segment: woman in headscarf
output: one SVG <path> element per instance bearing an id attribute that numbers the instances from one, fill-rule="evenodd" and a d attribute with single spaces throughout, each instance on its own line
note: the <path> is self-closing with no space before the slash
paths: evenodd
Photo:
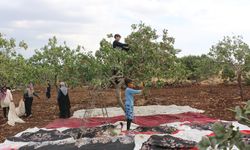
<path id="1" fill-rule="evenodd" d="M 25 107 L 26 117 L 31 117 L 32 115 L 32 109 L 33 97 L 35 96 L 40 99 L 40 97 L 34 92 L 34 88 L 32 83 L 29 83 L 27 86 L 27 87 L 24 93 Z"/>
<path id="2" fill-rule="evenodd" d="M 0 95 L 1 107 L 3 108 L 3 112 L 4 118 L 7 118 L 9 109 L 10 102 L 14 101 L 13 100 L 13 97 L 10 90 L 8 89 L 7 88 L 5 84 L 0 90 Z"/>
<path id="3" fill-rule="evenodd" d="M 59 117 L 62 118 L 69 118 L 70 116 L 70 102 L 68 92 L 68 90 L 64 82 L 61 82 L 60 85 L 60 87 L 58 91 L 58 97 L 57 97 L 60 113 Z"/>

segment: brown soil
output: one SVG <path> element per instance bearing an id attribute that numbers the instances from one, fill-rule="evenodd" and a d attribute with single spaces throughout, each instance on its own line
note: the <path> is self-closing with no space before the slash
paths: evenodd
<path id="1" fill-rule="evenodd" d="M 237 105 L 241 105 L 242 103 L 239 96 L 239 92 L 237 86 L 213 85 L 209 86 L 205 86 L 197 85 L 198 86 L 184 87 L 173 88 L 155 89 L 150 89 L 148 92 L 148 97 L 146 101 L 142 96 L 136 97 L 135 105 L 148 105 L 157 104 L 168 105 L 172 104 L 179 105 L 188 105 L 192 107 L 205 110 L 205 114 L 210 117 L 222 119 L 227 120 L 233 120 L 235 115 L 226 108 L 233 108 Z M 41 99 L 35 98 L 32 109 L 34 115 L 30 118 L 23 118 L 27 122 L 23 124 L 17 124 L 13 127 L 6 124 L 6 120 L 3 119 L 2 115 L 0 115 L 0 142 L 4 141 L 6 137 L 15 135 L 15 134 L 28 128 L 37 127 L 43 127 L 52 121 L 58 118 L 58 109 L 56 99 L 56 90 L 52 90 L 52 97 L 50 101 L 45 99 L 44 89 L 40 89 L 40 94 Z M 71 110 L 72 112 L 76 110 L 89 107 L 89 102 L 91 98 L 89 94 L 91 90 L 84 88 L 79 88 L 70 90 L 70 96 L 72 109 Z M 108 90 L 102 91 L 103 95 L 100 99 L 96 100 L 95 106 L 100 107 L 104 104 L 108 106 L 117 106 L 117 104 L 114 93 L 113 88 Z M 14 99 L 16 104 L 18 104 L 18 100 L 22 97 L 22 91 L 17 91 L 13 93 Z M 245 100 L 250 99 L 250 87 L 244 87 Z"/>

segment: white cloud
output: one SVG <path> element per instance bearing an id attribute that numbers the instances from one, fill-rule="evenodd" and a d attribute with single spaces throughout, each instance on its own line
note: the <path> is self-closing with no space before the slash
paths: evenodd
<path id="1" fill-rule="evenodd" d="M 130 33 L 130 25 L 142 21 L 154 27 L 159 31 L 165 28 L 169 29 L 170 34 L 176 38 L 176 47 L 184 50 L 180 55 L 189 54 L 197 54 L 206 53 L 212 44 L 218 41 L 223 35 L 240 34 L 250 41 L 250 22 L 247 15 L 250 14 L 250 1 L 246 0 L 168 0 L 92 0 L 36 0 L 38 1 L 26 0 L 21 1 L 17 0 L 6 1 L 2 0 L 0 2 L 1 32 L 10 33 L 10 36 L 15 37 L 20 40 L 24 39 L 33 47 L 38 48 L 45 44 L 48 38 L 55 35 L 62 41 L 64 40 L 73 45 L 81 44 L 90 50 L 94 50 L 98 49 L 100 40 L 109 33 L 120 33 L 125 36 Z"/>

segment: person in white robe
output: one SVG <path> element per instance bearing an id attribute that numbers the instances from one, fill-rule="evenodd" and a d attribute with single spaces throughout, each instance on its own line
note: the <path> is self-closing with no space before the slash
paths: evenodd
<path id="1" fill-rule="evenodd" d="M 10 104 L 11 101 L 13 101 L 13 97 L 11 91 L 8 89 L 7 88 L 5 84 L 1 89 L 0 94 L 1 107 L 3 110 L 3 114 L 4 118 L 7 118 Z"/>
<path id="2" fill-rule="evenodd" d="M 20 123 L 24 123 L 24 121 L 18 116 L 23 116 L 25 113 L 24 102 L 22 101 L 19 102 L 19 106 L 16 108 L 14 103 L 12 94 L 10 89 L 7 89 L 6 85 L 1 88 L 0 94 L 1 106 L 3 109 L 3 111 L 4 117 L 8 119 L 8 121 L 7 123 L 12 126 L 14 126 L 16 122 Z"/>

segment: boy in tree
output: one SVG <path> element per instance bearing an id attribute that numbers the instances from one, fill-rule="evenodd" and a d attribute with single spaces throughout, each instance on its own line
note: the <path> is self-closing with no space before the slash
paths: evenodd
<path id="1" fill-rule="evenodd" d="M 127 121 L 127 130 L 130 130 L 131 122 L 133 121 L 134 117 L 134 113 L 133 109 L 134 105 L 134 99 L 133 95 L 136 94 L 138 94 L 142 92 L 142 90 L 135 90 L 134 87 L 135 87 L 132 80 L 130 79 L 125 79 L 125 84 L 127 87 L 125 91 L 125 113 Z"/>
<path id="2" fill-rule="evenodd" d="M 113 43 L 113 48 L 119 48 L 123 50 L 128 51 L 129 49 L 128 44 L 124 44 L 120 42 L 119 42 L 121 38 L 121 35 L 117 34 L 115 34 L 114 37 L 115 39 Z"/>

